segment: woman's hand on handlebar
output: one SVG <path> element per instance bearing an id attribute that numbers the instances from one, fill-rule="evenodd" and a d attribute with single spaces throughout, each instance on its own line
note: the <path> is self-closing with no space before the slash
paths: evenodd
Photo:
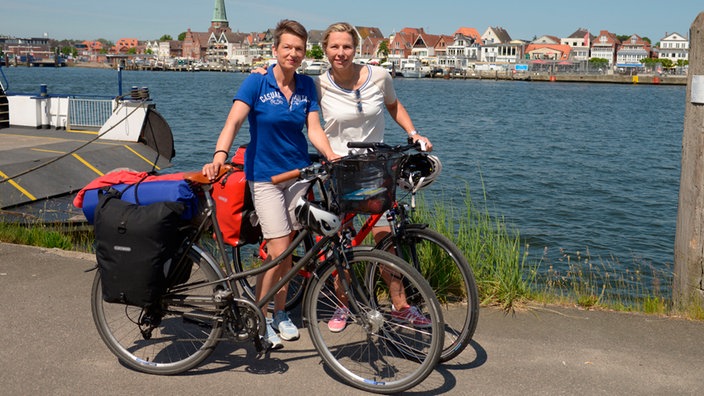
<path id="1" fill-rule="evenodd" d="M 418 143 L 420 146 L 420 151 L 424 152 L 428 152 L 432 151 L 433 144 L 432 146 L 432 144 L 428 138 L 420 135 L 421 134 L 416 134 L 408 138 L 414 143 Z"/>

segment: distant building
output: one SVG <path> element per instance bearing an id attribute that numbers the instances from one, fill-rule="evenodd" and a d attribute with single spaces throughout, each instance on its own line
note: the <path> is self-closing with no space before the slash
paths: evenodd
<path id="1" fill-rule="evenodd" d="M 520 56 L 521 50 L 516 44 L 512 44 L 510 35 L 503 27 L 488 27 L 481 37 L 483 44 L 481 50 L 481 62 L 490 63 L 515 63 Z"/>
<path id="2" fill-rule="evenodd" d="M 651 50 L 650 43 L 642 39 L 639 35 L 633 34 L 630 38 L 622 42 L 616 53 L 616 66 L 620 68 L 642 68 L 643 66 L 641 59 L 650 58 Z"/>
<path id="3" fill-rule="evenodd" d="M 53 59 L 54 53 L 50 45 L 50 39 L 45 37 L 43 38 L 24 38 L 4 37 L 0 39 L 0 48 L 12 58 L 13 58 L 16 63 L 21 62 L 40 61 Z"/>
<path id="4" fill-rule="evenodd" d="M 670 59 L 675 64 L 685 62 L 683 61 L 688 61 L 689 39 L 675 32 L 667 34 L 660 40 L 659 45 L 655 50 L 659 58 L 664 59 Z"/>
<path id="5" fill-rule="evenodd" d="M 181 51 L 184 58 L 213 63 L 249 63 L 252 57 L 249 49 L 251 45 L 256 45 L 249 34 L 232 32 L 228 22 L 225 9 L 224 0 L 215 0 L 214 12 L 210 27 L 207 32 L 193 32 L 189 27 L 184 38 Z M 256 54 L 261 51 L 255 51 Z"/>
<path id="6" fill-rule="evenodd" d="M 115 44 L 111 50 L 111 52 L 118 54 L 124 54 L 128 52 L 132 48 L 138 47 L 139 43 L 138 39 L 134 38 L 120 38 Z"/>
<path id="7" fill-rule="evenodd" d="M 570 59 L 575 62 L 585 61 L 589 59 L 591 43 L 593 40 L 593 35 L 591 35 L 587 29 L 579 28 L 568 37 L 560 39 L 560 44 L 566 45 L 570 46 L 571 50 Z"/>
<path id="8" fill-rule="evenodd" d="M 480 52 L 482 44 L 482 37 L 475 28 L 461 27 L 454 33 L 452 44 L 447 46 L 446 51 L 446 55 L 444 59 L 438 59 L 441 66 L 457 68 L 464 68 L 468 67 L 470 63 L 477 62 L 480 58 Z"/>
<path id="9" fill-rule="evenodd" d="M 616 62 L 616 55 L 621 43 L 616 35 L 606 30 L 601 30 L 598 36 L 597 35 L 592 44 L 590 58 L 591 59 L 597 58 L 606 59 L 609 67 L 613 67 Z"/>

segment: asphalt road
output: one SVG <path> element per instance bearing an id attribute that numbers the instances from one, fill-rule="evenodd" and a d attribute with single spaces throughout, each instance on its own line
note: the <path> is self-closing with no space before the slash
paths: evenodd
<path id="1" fill-rule="evenodd" d="M 284 349 L 272 352 L 269 358 L 256 359 L 250 345 L 221 343 L 211 357 L 196 369 L 181 375 L 168 377 L 148 375 L 133 371 L 121 365 L 100 340 L 91 318 L 89 296 L 93 274 L 83 272 L 95 264 L 91 255 L 0 243 L 0 395 L 279 395 L 350 395 L 363 393 L 338 382 L 321 363 L 304 329 L 298 342 L 285 343 Z M 704 386 L 704 323 L 671 318 L 557 307 L 532 307 L 514 315 L 506 315 L 495 309 L 483 307 L 474 340 L 468 349 L 455 360 L 439 366 L 431 376 L 407 394 L 510 395 L 584 395 L 603 394 L 672 395 L 701 394 Z"/>

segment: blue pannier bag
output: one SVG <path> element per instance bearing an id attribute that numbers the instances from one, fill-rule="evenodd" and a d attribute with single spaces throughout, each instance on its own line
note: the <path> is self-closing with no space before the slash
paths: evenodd
<path id="1" fill-rule="evenodd" d="M 189 220 L 197 214 L 198 206 L 198 199 L 188 184 L 185 180 L 157 180 L 153 181 L 146 181 L 133 184 L 116 184 L 111 187 L 121 193 L 121 200 L 134 204 L 141 205 L 147 205 L 158 202 L 182 202 L 185 206 L 184 210 L 181 216 L 181 220 Z M 93 224 L 94 220 L 95 210 L 98 204 L 98 196 L 101 189 L 97 189 L 87 190 L 84 197 L 82 210 L 89 224 Z"/>

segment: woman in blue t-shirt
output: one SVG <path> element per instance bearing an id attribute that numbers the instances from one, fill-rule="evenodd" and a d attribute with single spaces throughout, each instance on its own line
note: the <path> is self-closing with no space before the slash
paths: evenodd
<path id="1" fill-rule="evenodd" d="M 329 160 L 337 159 L 320 124 L 318 99 L 314 82 L 310 77 L 295 73 L 305 56 L 307 32 L 299 22 L 288 20 L 281 20 L 275 29 L 273 53 L 278 63 L 269 67 L 266 75 L 252 74 L 246 78 L 235 96 L 227 119 L 218 139 L 212 162 L 203 166 L 203 174 L 213 179 L 226 160 L 234 140 L 246 117 L 250 127 L 250 139 L 245 154 L 245 171 L 264 237 L 267 241 L 268 259 L 274 259 L 282 254 L 290 244 L 293 232 L 299 227 L 295 218 L 294 211 L 297 200 L 307 190 L 307 183 L 291 181 L 274 185 L 270 182 L 272 176 L 310 165 L 307 140 L 302 128 L 307 127 L 308 137 L 315 148 Z M 280 338 L 291 340 L 299 338 L 299 332 L 284 310 L 287 288 L 283 287 L 274 297 L 275 314 L 273 320 L 268 321 L 266 336 L 275 349 L 283 347 Z M 291 267 L 291 256 L 279 265 L 260 276 L 257 280 L 256 292 L 258 301 Z"/>

